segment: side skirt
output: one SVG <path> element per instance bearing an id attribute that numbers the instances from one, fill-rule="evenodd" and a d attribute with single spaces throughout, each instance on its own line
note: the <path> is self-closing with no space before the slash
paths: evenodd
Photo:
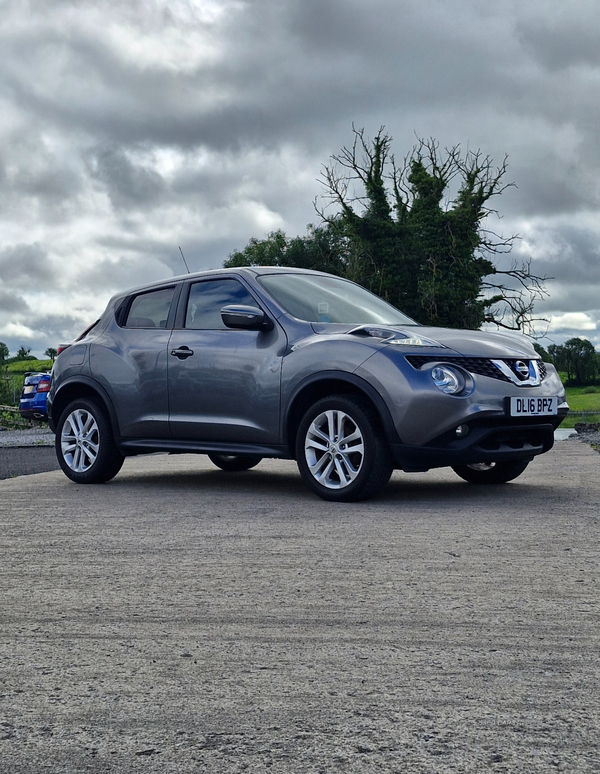
<path id="1" fill-rule="evenodd" d="M 159 439 L 134 439 L 126 440 L 120 439 L 118 446 L 122 454 L 129 456 L 159 452 L 167 452 L 175 454 L 195 453 L 204 454 L 215 453 L 233 455 L 255 455 L 268 458 L 293 459 L 294 457 L 287 446 L 280 445 L 240 444 Z"/>

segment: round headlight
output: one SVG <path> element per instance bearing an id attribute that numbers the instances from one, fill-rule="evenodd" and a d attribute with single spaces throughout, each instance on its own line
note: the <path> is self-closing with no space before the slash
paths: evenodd
<path id="1" fill-rule="evenodd" d="M 431 374 L 434 383 L 443 393 L 451 395 L 460 393 L 465 388 L 465 382 L 461 373 L 453 368 L 446 366 L 437 366 L 432 369 Z"/>

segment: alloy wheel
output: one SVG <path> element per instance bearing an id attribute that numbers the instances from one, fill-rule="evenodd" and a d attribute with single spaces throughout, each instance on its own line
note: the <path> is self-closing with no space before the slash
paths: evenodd
<path id="1" fill-rule="evenodd" d="M 363 436 L 358 426 L 348 414 L 340 410 L 331 409 L 322 412 L 311 422 L 305 437 L 304 447 L 305 457 L 310 473 L 317 482 L 328 489 L 341 489 L 351 484 L 359 474 L 364 460 L 365 449 Z"/>
<path id="2" fill-rule="evenodd" d="M 61 435 L 61 449 L 63 458 L 68 467 L 78 473 L 86 472 L 96 461 L 99 451 L 99 429 L 95 417 L 88 411 L 78 407 L 69 414 L 63 425 Z"/>

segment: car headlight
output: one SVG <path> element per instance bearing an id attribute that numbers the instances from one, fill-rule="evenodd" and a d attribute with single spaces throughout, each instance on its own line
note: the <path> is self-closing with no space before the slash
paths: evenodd
<path id="1" fill-rule="evenodd" d="M 386 344 L 396 345 L 410 347 L 423 347 L 446 348 L 435 340 L 422 336 L 418 336 L 407 336 L 404 338 L 400 338 L 397 336 L 394 338 L 386 340 Z"/>
<path id="2" fill-rule="evenodd" d="M 457 394 L 463 391 L 465 387 L 465 380 L 462 374 L 457 370 L 448 366 L 444 366 L 440 365 L 435 367 L 431 370 L 431 376 L 436 387 L 446 394 L 453 395 Z"/>

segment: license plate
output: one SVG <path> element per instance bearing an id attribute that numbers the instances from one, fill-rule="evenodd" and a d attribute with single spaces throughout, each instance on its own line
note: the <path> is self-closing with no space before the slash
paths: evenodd
<path id="1" fill-rule="evenodd" d="M 24 387 L 23 392 L 25 394 L 31 393 L 34 391 L 35 387 L 34 385 L 29 385 Z"/>
<path id="2" fill-rule="evenodd" d="M 527 416 L 551 416 L 557 414 L 558 402 L 558 397 L 511 397 L 510 402 L 510 415 L 514 417 Z"/>

